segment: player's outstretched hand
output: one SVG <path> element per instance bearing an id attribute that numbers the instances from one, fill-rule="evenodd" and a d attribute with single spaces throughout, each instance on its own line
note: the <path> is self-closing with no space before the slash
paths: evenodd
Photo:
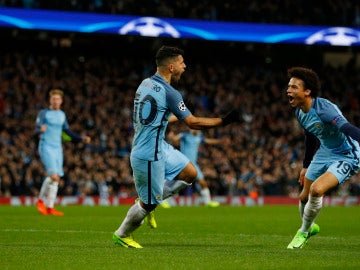
<path id="1" fill-rule="evenodd" d="M 244 121 L 241 111 L 237 109 L 234 109 L 230 111 L 226 116 L 222 118 L 223 122 L 223 126 L 225 126 L 229 124 L 237 122 L 238 123 L 240 123 Z"/>

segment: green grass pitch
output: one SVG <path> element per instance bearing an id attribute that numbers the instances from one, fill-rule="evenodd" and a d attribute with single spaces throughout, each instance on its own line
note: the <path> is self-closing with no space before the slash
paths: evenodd
<path id="1" fill-rule="evenodd" d="M 300 250 L 287 250 L 286 248 L 300 225 L 300 220 L 297 207 L 293 206 L 272 206 L 238 207 L 222 206 L 218 208 L 194 207 L 174 207 L 170 209 L 157 208 L 156 213 L 158 229 L 151 229 L 144 225 L 135 232 L 135 239 L 145 248 L 141 249 L 128 249 L 117 246 L 112 242 L 112 233 L 117 228 L 130 206 L 104 207 L 70 206 L 58 208 L 66 213 L 64 217 L 44 216 L 38 214 L 35 207 L 20 207 L 0 206 L 0 266 L 1 270 L 14 269 L 108 269 L 165 269 L 321 269 L 360 269 L 360 208 L 355 206 L 351 207 L 323 207 L 317 221 L 321 229 L 319 234 L 311 238 L 305 248 Z"/>

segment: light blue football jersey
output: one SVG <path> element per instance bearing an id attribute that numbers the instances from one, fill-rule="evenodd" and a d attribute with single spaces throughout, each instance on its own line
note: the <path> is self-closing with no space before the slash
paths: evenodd
<path id="1" fill-rule="evenodd" d="M 193 134 L 189 132 L 182 132 L 179 134 L 180 142 L 180 151 L 189 158 L 192 163 L 195 164 L 197 163 L 198 156 L 198 152 L 201 142 L 202 144 L 205 140 L 205 139 L 201 132 L 196 133 L 198 134 Z"/>
<path id="2" fill-rule="evenodd" d="M 36 119 L 36 130 L 40 130 L 41 125 L 46 125 L 46 131 L 40 134 L 40 140 L 39 145 L 43 144 L 48 145 L 54 147 L 61 147 L 62 143 L 62 131 L 70 128 L 66 118 L 64 111 L 58 110 L 45 109 L 40 111 Z"/>
<path id="3" fill-rule="evenodd" d="M 320 148 L 324 148 L 334 154 L 342 154 L 356 150 L 358 150 L 359 146 L 358 142 L 340 131 L 341 126 L 348 122 L 337 106 L 326 99 L 322 98 L 314 98 L 312 106 L 309 112 L 305 113 L 299 109 L 296 110 L 296 117 L 303 128 L 317 137 L 321 143 Z"/>
<path id="4" fill-rule="evenodd" d="M 326 99 L 320 98 L 315 98 L 313 101 L 312 106 L 309 112 L 305 113 L 299 109 L 296 110 L 296 115 L 298 120 L 304 129 L 311 133 L 319 139 L 320 143 L 320 147 L 316 152 L 306 172 L 305 177 L 313 182 L 327 171 L 331 172 L 337 179 L 339 183 L 342 183 L 358 172 L 360 163 L 360 152 L 359 143 L 355 140 L 341 132 L 340 129 L 347 121 L 337 106 Z"/>
<path id="5" fill-rule="evenodd" d="M 155 74 L 155 75 L 142 81 L 136 92 L 134 101 L 133 120 L 134 128 L 135 132 L 132 147 L 131 155 L 134 157 L 145 160 L 154 161 L 164 158 L 164 154 L 162 150 L 162 142 L 164 139 L 169 117 L 172 113 L 180 120 L 182 120 L 189 116 L 191 113 L 186 106 L 180 93 L 163 79 L 159 74 Z"/>
<path id="6" fill-rule="evenodd" d="M 69 129 L 69 125 L 66 119 L 66 114 L 61 110 L 57 110 L 45 109 L 40 111 L 36 119 L 36 124 L 35 131 L 39 133 L 41 125 L 46 125 L 46 129 L 44 133 L 40 133 L 39 150 L 40 156 L 46 171 L 48 175 L 57 174 L 61 177 L 64 175 L 63 166 L 63 160 L 62 137 L 62 131 Z"/>

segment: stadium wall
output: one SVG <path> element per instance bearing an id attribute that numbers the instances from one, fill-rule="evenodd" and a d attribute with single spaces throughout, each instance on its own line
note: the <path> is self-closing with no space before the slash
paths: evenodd
<path id="1" fill-rule="evenodd" d="M 298 205 L 298 199 L 284 196 L 269 196 L 254 198 L 246 196 L 214 196 L 213 199 L 220 202 L 222 205 L 239 206 L 252 206 L 275 205 Z M 95 196 L 78 197 L 74 196 L 57 197 L 56 204 L 63 206 L 75 205 L 92 206 L 107 206 L 130 205 L 134 203 L 135 197 L 112 197 L 106 198 Z M 326 206 L 355 206 L 360 205 L 360 196 L 351 196 L 341 197 L 333 196 L 331 197 L 324 197 L 323 204 Z M 23 206 L 35 206 L 37 199 L 36 197 L 26 196 L 6 196 L 0 197 L 0 205 Z M 201 206 L 201 198 L 197 196 L 178 196 L 169 199 L 169 203 L 173 206 Z"/>

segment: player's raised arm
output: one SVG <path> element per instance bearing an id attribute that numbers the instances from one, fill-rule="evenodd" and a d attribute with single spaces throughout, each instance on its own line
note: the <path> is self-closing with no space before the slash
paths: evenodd
<path id="1" fill-rule="evenodd" d="M 197 129 L 195 130 L 203 129 L 220 126 L 223 124 L 223 119 L 219 117 L 215 118 L 199 117 L 197 117 L 191 114 L 183 120 L 186 125 L 192 129 Z"/>
<path id="2" fill-rule="evenodd" d="M 195 130 L 203 129 L 220 126 L 224 126 L 232 123 L 239 122 L 243 122 L 243 120 L 242 116 L 240 112 L 236 110 L 231 110 L 226 116 L 222 118 L 218 117 L 197 117 L 191 114 L 183 120 L 187 126 L 191 128 L 192 129 L 197 129 Z"/>

